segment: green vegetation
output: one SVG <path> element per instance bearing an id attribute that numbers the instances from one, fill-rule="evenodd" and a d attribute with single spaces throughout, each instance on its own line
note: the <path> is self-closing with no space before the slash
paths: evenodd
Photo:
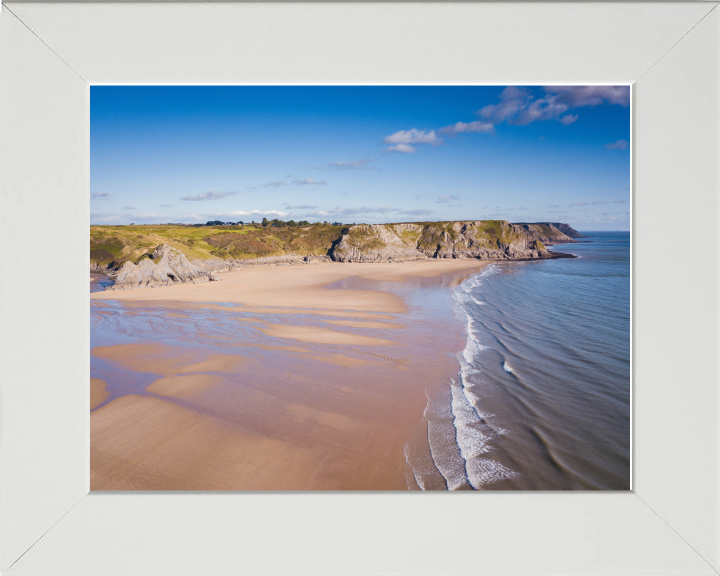
<path id="1" fill-rule="evenodd" d="M 406 229 L 406 225 L 401 224 L 399 225 L 388 225 L 388 228 L 392 230 L 405 244 L 415 247 L 418 243 L 422 234 L 421 230 L 411 229 Z"/>
<path id="2" fill-rule="evenodd" d="M 478 224 L 476 236 L 480 239 L 486 238 L 494 242 L 495 246 L 500 244 L 509 245 L 521 239 L 521 234 L 514 232 L 512 227 L 507 225 L 505 221 L 497 220 L 483 221 Z"/>
<path id="3" fill-rule="evenodd" d="M 190 259 L 230 258 L 243 259 L 292 253 L 300 255 L 326 255 L 335 241 L 340 240 L 342 227 L 329 224 L 287 223 L 281 225 L 270 223 L 265 224 L 200 226 L 166 225 L 90 226 L 90 261 L 96 266 L 117 268 L 127 261 L 136 263 L 150 255 L 159 244 L 167 243 Z"/>
<path id="4" fill-rule="evenodd" d="M 302 221 L 296 222 L 293 220 L 285 221 L 277 219 L 269 220 L 267 218 L 263 218 L 262 222 L 262 226 L 287 227 L 294 227 L 299 226 L 303 227 L 312 225 L 307 221 Z M 336 225 L 341 225 L 340 223 L 336 223 Z"/>
<path id="5" fill-rule="evenodd" d="M 351 228 L 347 229 L 347 237 L 346 241 L 348 245 L 362 251 L 380 250 L 387 246 L 368 225 L 358 225 Z"/>
<path id="6" fill-rule="evenodd" d="M 343 244 L 363 252 L 381 250 L 387 246 L 381 235 L 368 224 L 344 225 L 337 223 L 314 223 L 263 219 L 262 223 L 240 224 L 221 223 L 200 225 L 167 224 L 163 225 L 91 226 L 90 265 L 117 268 L 127 261 L 137 262 L 150 256 L 158 245 L 166 243 L 181 252 L 190 260 L 215 258 L 220 259 L 244 259 L 291 254 L 302 256 L 316 256 L 329 255 L 335 245 L 345 236 Z M 493 250 L 501 249 L 528 237 L 526 230 L 502 220 L 400 223 L 385 225 L 388 231 L 393 232 L 407 245 L 414 247 L 428 255 L 436 254 L 440 250 L 446 250 L 461 241 L 468 247 L 482 247 Z M 545 224 L 526 224 L 531 238 L 554 237 L 559 234 Z M 545 246 L 537 239 L 536 250 L 545 251 Z"/>

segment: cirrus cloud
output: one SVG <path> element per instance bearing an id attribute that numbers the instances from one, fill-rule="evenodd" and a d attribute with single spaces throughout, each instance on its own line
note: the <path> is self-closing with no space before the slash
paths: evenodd
<path id="1" fill-rule="evenodd" d="M 211 191 L 195 195 L 181 197 L 180 200 L 185 201 L 203 201 L 216 200 L 220 199 L 237 194 L 237 191 L 221 192 L 215 192 Z"/>
<path id="2" fill-rule="evenodd" d="M 569 204 L 569 206 L 578 206 L 599 205 L 605 205 L 610 204 L 610 201 L 601 201 L 587 202 L 577 201 Z"/>
<path id="3" fill-rule="evenodd" d="M 624 150 L 629 147 L 629 143 L 625 140 L 618 140 L 618 141 L 606 144 L 604 147 L 609 150 Z"/>
<path id="4" fill-rule="evenodd" d="M 328 164 L 327 170 L 354 170 L 362 168 L 371 168 L 367 165 L 371 162 L 369 159 L 361 159 L 363 160 L 351 161 L 342 161 L 332 162 Z"/>
<path id="5" fill-rule="evenodd" d="M 362 206 L 360 207 L 351 207 L 343 208 L 337 207 L 331 210 L 302 214 L 303 217 L 320 218 L 330 218 L 335 219 L 339 217 L 351 217 L 377 215 L 399 215 L 422 216 L 432 214 L 436 210 L 428 209 L 411 209 L 403 210 L 386 206 Z"/>
<path id="6" fill-rule="evenodd" d="M 326 182 L 324 180 L 320 181 L 316 181 L 316 180 L 309 178 L 305 178 L 307 179 L 296 179 L 292 181 L 293 186 L 294 185 L 326 185 Z"/>
<path id="7" fill-rule="evenodd" d="M 206 217 L 214 217 L 216 218 L 232 216 L 286 216 L 289 214 L 286 212 L 274 210 L 259 210 L 255 209 L 257 210 L 245 211 L 241 210 L 217 213 L 203 215 Z"/>
<path id="8" fill-rule="evenodd" d="M 491 134 L 495 132 L 495 128 L 493 124 L 489 122 L 478 121 L 474 121 L 467 123 L 461 121 L 452 125 L 446 126 L 439 129 L 440 133 L 451 135 L 456 135 L 462 133 L 486 133 Z"/>

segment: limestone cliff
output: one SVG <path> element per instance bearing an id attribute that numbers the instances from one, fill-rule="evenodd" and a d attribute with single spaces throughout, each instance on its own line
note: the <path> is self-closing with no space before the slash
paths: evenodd
<path id="1" fill-rule="evenodd" d="M 167 226 L 161 230 L 176 246 L 164 241 L 153 249 L 150 234 L 130 233 L 113 227 L 109 232 L 95 226 L 95 246 L 91 245 L 91 267 L 117 270 L 116 282 L 107 290 L 120 290 L 217 280 L 217 272 L 257 265 L 285 266 L 333 261 L 340 262 L 398 262 L 446 258 L 464 258 L 494 260 L 529 260 L 570 257 L 566 254 L 548 251 L 544 245 L 576 242 L 570 235 L 582 237 L 566 224 L 540 223 L 512 224 L 505 220 L 462 221 L 383 224 L 331 225 L 317 224 L 289 229 L 267 226 L 236 227 L 229 231 L 224 227 L 214 235 L 202 230 L 203 240 L 195 240 L 190 234 L 195 234 L 195 228 Z M 202 241 L 207 243 L 210 257 L 201 245 Z M 194 252 L 201 256 L 191 259 Z"/>
<path id="2" fill-rule="evenodd" d="M 341 262 L 395 262 L 443 258 L 465 258 L 499 260 L 527 260 L 567 256 L 548 252 L 544 244 L 544 239 L 548 239 L 549 243 L 573 242 L 574 240 L 556 228 L 545 230 L 544 225 L 526 224 L 518 225 L 500 220 L 488 221 L 472 221 L 370 225 L 357 225 L 346 228 L 341 238 L 332 249 L 332 259 Z"/>
<path id="3" fill-rule="evenodd" d="M 168 286 L 178 283 L 194 283 L 218 280 L 217 272 L 228 271 L 227 265 L 218 260 L 211 260 L 190 262 L 183 254 L 166 244 L 162 244 L 155 249 L 150 258 L 142 259 L 137 265 L 127 260 L 119 270 L 114 284 L 105 290 L 123 290 L 144 287 Z"/>
<path id="4" fill-rule="evenodd" d="M 537 239 L 546 244 L 553 244 L 574 242 L 576 238 L 583 238 L 583 236 L 567 224 L 561 223 L 518 223 L 517 225 L 523 227 L 533 239 Z"/>

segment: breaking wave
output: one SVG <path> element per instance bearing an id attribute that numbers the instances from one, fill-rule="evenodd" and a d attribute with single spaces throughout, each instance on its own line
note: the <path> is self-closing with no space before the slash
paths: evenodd
<path id="1" fill-rule="evenodd" d="M 490 422 L 493 415 L 484 413 L 481 409 L 482 380 L 480 362 L 483 351 L 489 348 L 479 343 L 475 335 L 481 324 L 472 315 L 471 306 L 485 304 L 473 295 L 473 289 L 482 285 L 482 278 L 495 272 L 494 266 L 488 266 L 483 272 L 466 280 L 453 290 L 452 303 L 457 317 L 464 322 L 467 335 L 466 346 L 457 356 L 460 368 L 456 379 L 450 379 L 450 383 L 428 399 L 424 419 L 427 423 L 427 444 L 430 449 L 429 458 L 422 459 L 418 440 L 409 442 L 405 449 L 406 462 L 412 470 L 418 487 L 426 490 L 428 485 L 437 486 L 437 482 L 428 482 L 427 479 L 441 474 L 448 490 L 469 489 L 478 489 L 488 484 L 516 477 L 518 473 L 492 459 L 493 441 L 509 432 Z"/>

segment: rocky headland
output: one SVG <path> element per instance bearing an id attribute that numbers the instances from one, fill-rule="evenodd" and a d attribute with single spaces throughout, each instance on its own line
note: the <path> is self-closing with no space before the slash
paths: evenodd
<path id="1" fill-rule="evenodd" d="M 567 256 L 547 251 L 546 244 L 570 243 L 575 241 L 552 225 L 540 224 L 511 224 L 506 221 L 460 221 L 416 224 L 412 223 L 377 225 L 356 225 L 343 230 L 342 237 L 333 247 L 331 255 L 333 260 L 341 262 L 392 262 L 411 261 L 438 258 L 468 258 L 488 260 L 529 260 L 553 258 Z"/>
<path id="2" fill-rule="evenodd" d="M 501 220 L 483 221 L 467 221 L 331 226 L 315 225 L 291 231 L 257 227 L 235 231 L 224 227 L 203 238 L 211 257 L 189 258 L 184 254 L 189 246 L 198 251 L 198 242 L 171 238 L 133 260 L 132 255 L 121 263 L 107 264 L 104 268 L 117 270 L 115 283 L 105 290 L 123 290 L 146 287 L 169 286 L 182 283 L 196 283 L 219 280 L 218 273 L 251 266 L 270 266 L 305 265 L 320 262 L 404 262 L 435 259 L 532 260 L 568 257 L 572 255 L 548 251 L 546 245 L 576 242 L 581 235 L 567 224 L 555 223 L 528 223 L 514 224 Z M 91 250 L 91 268 L 100 268 Z M 116 231 L 112 242 L 120 241 Z"/>

